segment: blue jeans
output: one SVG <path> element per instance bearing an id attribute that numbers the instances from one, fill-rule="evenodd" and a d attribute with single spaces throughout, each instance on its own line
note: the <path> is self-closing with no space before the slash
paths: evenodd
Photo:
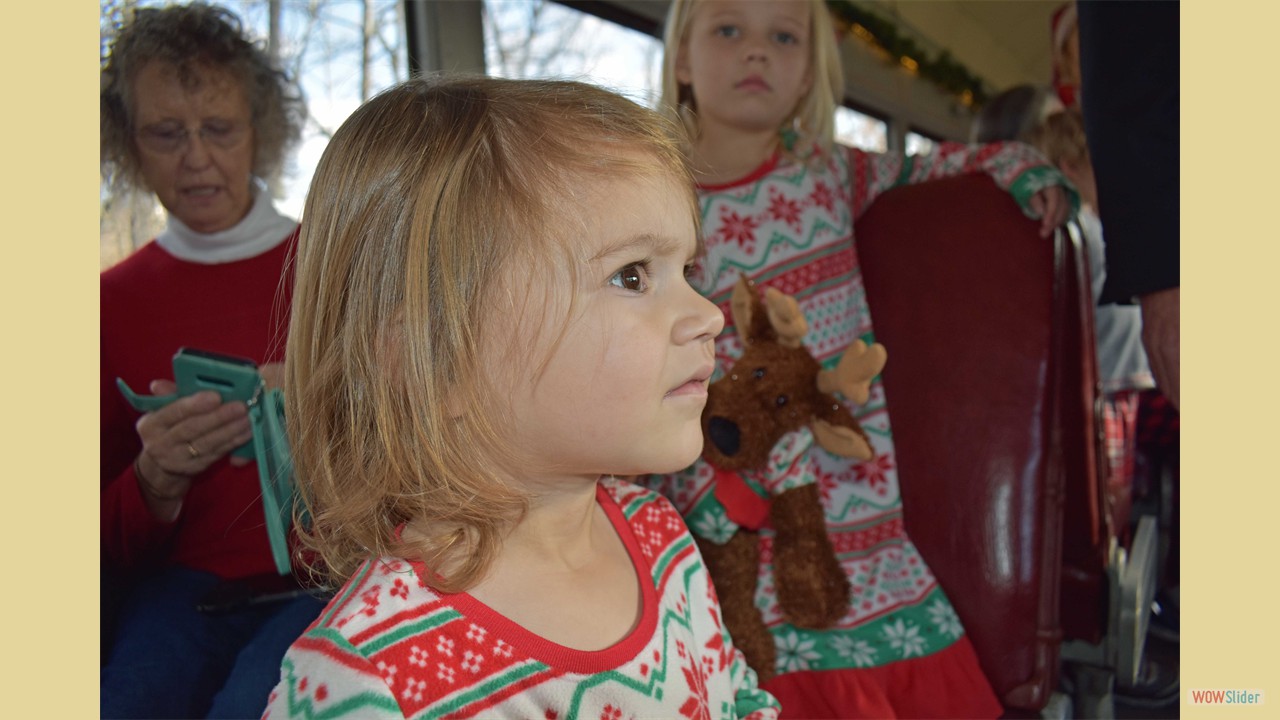
<path id="1" fill-rule="evenodd" d="M 115 644 L 101 673 L 101 717 L 106 718 L 260 718 L 269 694 L 279 679 L 281 659 L 289 646 L 325 607 L 322 600 L 308 596 L 250 607 L 222 615 L 205 614 L 196 609 L 197 602 L 220 581 L 215 575 L 183 568 L 171 568 L 141 582 L 121 606 Z"/>

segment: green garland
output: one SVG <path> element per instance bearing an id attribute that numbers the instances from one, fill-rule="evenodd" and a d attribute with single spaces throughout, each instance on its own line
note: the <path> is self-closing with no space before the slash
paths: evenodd
<path id="1" fill-rule="evenodd" d="M 859 25 L 870 34 L 871 40 L 899 62 L 905 57 L 915 62 L 917 74 L 946 92 L 962 99 L 968 98 L 968 103 L 975 107 L 981 106 L 988 97 L 983 81 L 954 59 L 945 48 L 933 59 L 911 38 L 901 34 L 893 23 L 857 6 L 849 0 L 826 0 L 826 4 L 837 22 L 846 26 Z"/>

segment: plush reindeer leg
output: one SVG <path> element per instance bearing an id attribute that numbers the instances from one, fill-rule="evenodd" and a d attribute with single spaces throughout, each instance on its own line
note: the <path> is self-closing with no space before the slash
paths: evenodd
<path id="1" fill-rule="evenodd" d="M 756 673 L 760 683 L 764 682 L 776 675 L 776 649 L 773 637 L 766 626 L 754 600 L 759 571 L 759 540 L 758 533 L 740 530 L 726 543 L 721 545 L 695 537 L 696 541 L 716 590 L 724 622 L 734 644 L 743 654 L 747 663 Z"/>
<path id="2" fill-rule="evenodd" d="M 864 404 L 868 398 L 871 381 L 883 368 L 888 356 L 883 345 L 876 343 L 869 347 L 861 340 L 856 340 L 845 352 L 838 364 L 833 370 L 823 371 L 818 375 L 818 389 L 825 393 L 838 392 L 851 402 L 858 405 Z"/>
<path id="3" fill-rule="evenodd" d="M 781 608 L 788 621 L 800 628 L 821 629 L 832 627 L 848 610 L 850 584 L 828 537 L 817 485 L 812 483 L 788 490 L 774 497 L 771 504 L 771 521 L 776 533 L 773 549 L 774 582 Z"/>

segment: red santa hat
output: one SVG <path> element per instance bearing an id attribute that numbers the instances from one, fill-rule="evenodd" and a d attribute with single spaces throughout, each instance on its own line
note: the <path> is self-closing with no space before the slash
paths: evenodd
<path id="1" fill-rule="evenodd" d="M 1051 15 L 1051 27 L 1052 47 L 1055 57 L 1061 53 L 1072 29 L 1077 25 L 1075 2 L 1066 2 Z"/>
<path id="2" fill-rule="evenodd" d="M 1064 84 L 1061 77 L 1062 71 L 1060 66 L 1064 49 L 1071 32 L 1076 28 L 1077 20 L 1076 8 L 1074 1 L 1068 1 L 1061 6 L 1051 15 L 1052 71 L 1052 84 L 1064 105 L 1069 107 L 1075 104 L 1078 88 Z"/>

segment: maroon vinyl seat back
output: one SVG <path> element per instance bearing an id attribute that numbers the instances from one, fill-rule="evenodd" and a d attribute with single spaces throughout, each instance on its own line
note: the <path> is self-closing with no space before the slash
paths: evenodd
<path id="1" fill-rule="evenodd" d="M 1091 498 L 1097 489 L 1092 464 L 1093 349 L 1090 307 L 1082 251 L 1062 232 L 1053 240 L 1038 237 L 1038 224 L 1024 217 L 1010 196 L 985 175 L 970 175 L 895 189 L 881 196 L 856 224 L 855 237 L 877 340 L 886 346 L 889 358 L 883 376 L 895 443 L 907 530 L 959 613 L 989 680 L 1006 707 L 1036 710 L 1043 706 L 1057 682 L 1063 496 L 1072 485 Z"/>

